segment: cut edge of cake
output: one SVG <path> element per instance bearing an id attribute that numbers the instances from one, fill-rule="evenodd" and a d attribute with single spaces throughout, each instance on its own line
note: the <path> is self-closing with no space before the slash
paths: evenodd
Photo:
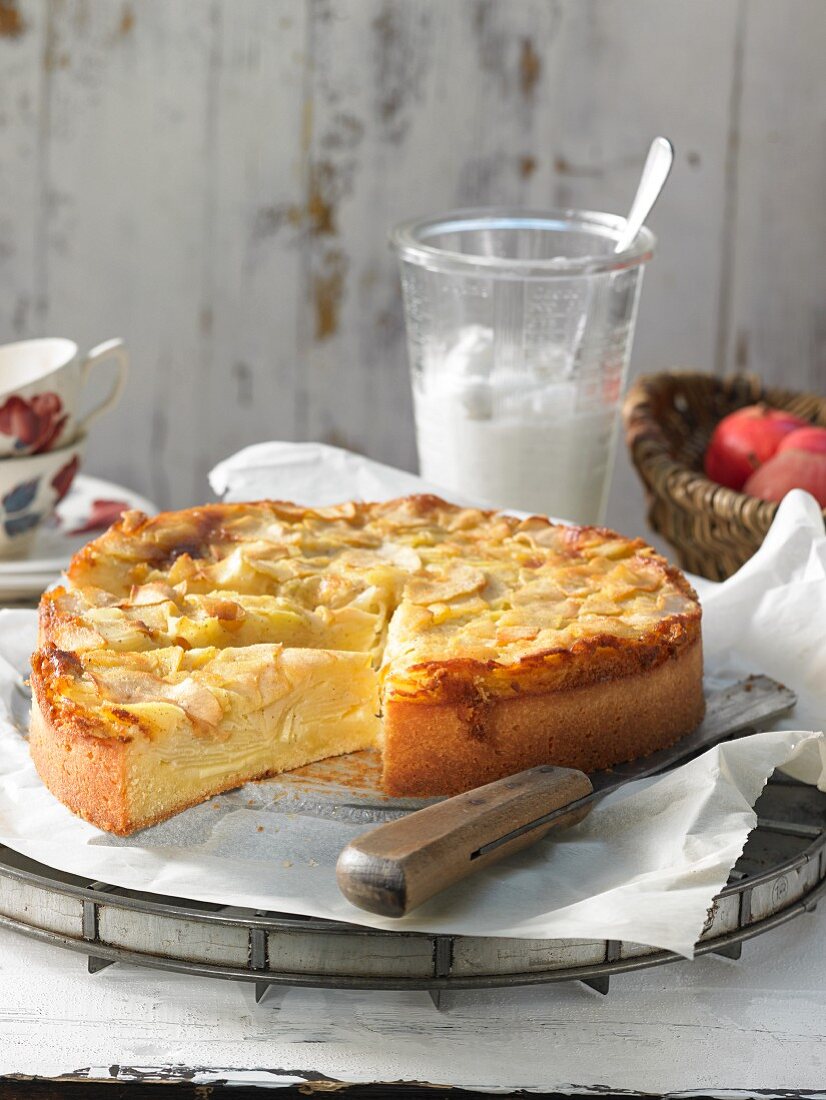
<path id="1" fill-rule="evenodd" d="M 104 713 L 87 703 L 74 701 L 65 694 L 67 679 L 74 674 L 60 651 L 39 651 L 32 663 L 33 698 L 29 745 L 32 758 L 43 783 L 72 811 L 99 828 L 125 836 L 247 782 L 275 775 L 334 756 L 378 746 L 381 739 L 377 675 L 365 653 L 289 649 L 279 655 L 289 663 L 290 684 L 280 697 L 248 715 L 247 721 L 224 721 L 217 731 L 191 724 L 183 711 L 172 726 L 163 721 L 178 707 L 157 705 L 161 720 L 152 720 L 152 705 L 105 705 Z"/>

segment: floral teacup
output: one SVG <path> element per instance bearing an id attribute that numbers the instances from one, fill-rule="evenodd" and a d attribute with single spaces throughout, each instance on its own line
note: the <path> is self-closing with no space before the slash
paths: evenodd
<path id="1" fill-rule="evenodd" d="M 81 437 L 73 443 L 59 449 L 0 462 L 0 558 L 15 558 L 27 553 L 38 527 L 51 513 L 68 492 L 80 465 L 86 439 Z"/>
<path id="2" fill-rule="evenodd" d="M 119 400 L 125 384 L 128 367 L 128 356 L 121 340 L 111 340 L 96 347 L 85 356 L 79 356 L 77 344 L 67 339 L 43 338 L 0 346 L 0 458 L 39 454 L 53 450 L 86 433 L 90 424 Z M 118 374 L 108 396 L 90 411 L 81 416 L 79 412 L 80 396 L 93 367 L 107 358 L 115 359 Z"/>

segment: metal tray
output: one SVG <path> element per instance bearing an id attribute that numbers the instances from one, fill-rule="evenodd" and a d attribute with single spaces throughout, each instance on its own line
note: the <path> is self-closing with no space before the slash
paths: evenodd
<path id="1" fill-rule="evenodd" d="M 429 990 L 437 1004 L 441 991 L 577 980 L 607 994 L 611 975 L 681 960 L 676 954 L 632 943 L 609 940 L 529 940 L 383 931 L 317 919 L 188 901 L 172 897 L 142 893 L 66 874 L 0 846 L 0 925 L 87 955 L 91 974 L 117 961 L 217 978 L 256 982 L 257 1000 L 273 985 L 362 989 Z M 826 886 L 826 794 L 778 774 L 771 779 L 757 804 L 758 823 L 730 877 L 729 883 L 714 901 L 696 949 L 699 954 L 712 953 L 738 959 L 744 941 L 813 909 Z"/>

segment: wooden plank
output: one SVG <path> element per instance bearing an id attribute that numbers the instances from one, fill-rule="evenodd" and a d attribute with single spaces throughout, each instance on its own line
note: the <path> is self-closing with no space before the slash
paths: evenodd
<path id="1" fill-rule="evenodd" d="M 0 1075 L 20 1073 L 55 1078 L 63 1074 L 110 1081 L 109 1087 L 153 1080 L 205 1085 L 217 1080 L 275 1086 L 323 1080 L 433 1082 L 447 1088 L 580 1093 L 706 1094 L 732 1090 L 744 1096 L 822 1088 L 825 1068 L 826 962 L 822 946 L 824 915 L 818 912 L 748 943 L 739 966 L 708 957 L 616 977 L 607 999 L 600 1001 L 573 983 L 549 987 L 450 993 L 444 1014 L 436 1014 L 426 994 L 294 989 L 272 994 L 256 1007 L 252 986 L 151 971 L 118 964 L 89 979 L 83 957 L 0 930 L 0 1028 Z"/>
<path id="2" fill-rule="evenodd" d="M 741 89 L 733 131 L 735 151 L 736 199 L 731 212 L 735 228 L 732 238 L 730 310 L 724 335 L 724 368 L 754 371 L 777 385 L 826 393 L 826 267 L 823 248 L 826 241 L 826 160 L 826 82 L 823 65 L 823 44 L 826 39 L 826 6 L 816 0 L 791 0 L 780 6 L 768 0 L 752 0 L 746 6 L 746 24 Z"/>
<path id="3" fill-rule="evenodd" d="M 116 332 L 126 337 L 134 361 L 130 386 L 122 406 L 96 428 L 87 465 L 123 480 L 164 503 L 188 503 L 208 496 L 205 473 L 214 462 L 246 441 L 294 432 L 293 371 L 301 257 L 296 237 L 275 237 L 273 221 L 301 195 L 301 165 L 303 8 L 288 1 L 242 0 L 228 19 L 220 3 L 144 0 L 138 7 L 80 2 L 55 6 L 50 15 L 53 60 L 48 81 L 48 180 L 42 210 L 45 329 L 73 336 L 86 346 Z"/>
<path id="4" fill-rule="evenodd" d="M 37 247 L 40 184 L 44 151 L 42 102 L 45 84 L 41 61 L 45 45 L 45 7 L 34 0 L 26 4 L 4 4 L 0 21 L 0 194 L 3 198 L 0 207 L 0 342 L 7 342 L 26 337 L 36 326 L 38 283 Z"/>
<path id="5" fill-rule="evenodd" d="M 736 5 L 703 0 L 688 6 L 677 0 L 628 0 L 620 6 L 588 0 L 565 4 L 563 61 L 556 83 L 562 118 L 555 145 L 556 177 L 553 197 L 557 204 L 627 213 L 651 137 L 660 132 L 672 138 L 677 154 L 673 173 L 649 223 L 659 237 L 657 254 L 646 275 L 632 365 L 636 373 L 682 364 L 712 370 L 719 269 L 719 244 L 723 217 L 728 106 L 736 29 Z"/>
<path id="6" fill-rule="evenodd" d="M 193 445 L 200 431 L 194 398 L 203 350 L 204 230 L 210 200 L 203 176 L 212 138 L 207 97 L 217 31 L 218 5 L 210 0 L 142 0 L 141 4 L 71 1 L 50 4 L 48 111 L 46 199 L 41 210 L 45 295 L 42 326 L 52 333 L 69 335 L 85 346 L 113 335 L 124 335 L 132 353 L 132 375 L 121 406 L 95 426 L 87 467 L 119 479 L 160 500 L 181 502 L 194 496 Z"/>
<path id="7" fill-rule="evenodd" d="M 303 268 L 308 216 L 304 207 L 306 123 L 304 109 L 308 6 L 291 0 L 243 0 L 220 8 L 220 42 L 207 93 L 212 136 L 204 171 L 209 202 L 204 225 L 202 336 L 196 403 L 200 428 L 193 442 L 195 469 L 191 493 L 202 498 L 207 493 L 206 473 L 215 463 L 248 442 L 295 438 L 303 435 L 299 339 L 304 293 Z"/>

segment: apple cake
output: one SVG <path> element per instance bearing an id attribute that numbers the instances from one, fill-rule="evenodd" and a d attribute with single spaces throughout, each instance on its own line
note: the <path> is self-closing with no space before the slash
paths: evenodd
<path id="1" fill-rule="evenodd" d="M 278 502 L 212 505 L 152 517 L 132 511 L 73 558 L 64 583 L 41 600 L 39 646 L 32 659 L 31 755 L 44 782 L 69 808 L 103 829 L 126 835 L 229 788 L 324 758 L 370 747 L 382 749 L 384 790 L 391 795 L 428 796 L 455 793 L 543 762 L 591 771 L 647 754 L 693 730 L 703 715 L 700 607 L 686 579 L 648 546 L 605 529 L 556 525 L 547 520 L 456 507 L 430 495 L 379 503 L 351 503 L 319 510 Z"/>

